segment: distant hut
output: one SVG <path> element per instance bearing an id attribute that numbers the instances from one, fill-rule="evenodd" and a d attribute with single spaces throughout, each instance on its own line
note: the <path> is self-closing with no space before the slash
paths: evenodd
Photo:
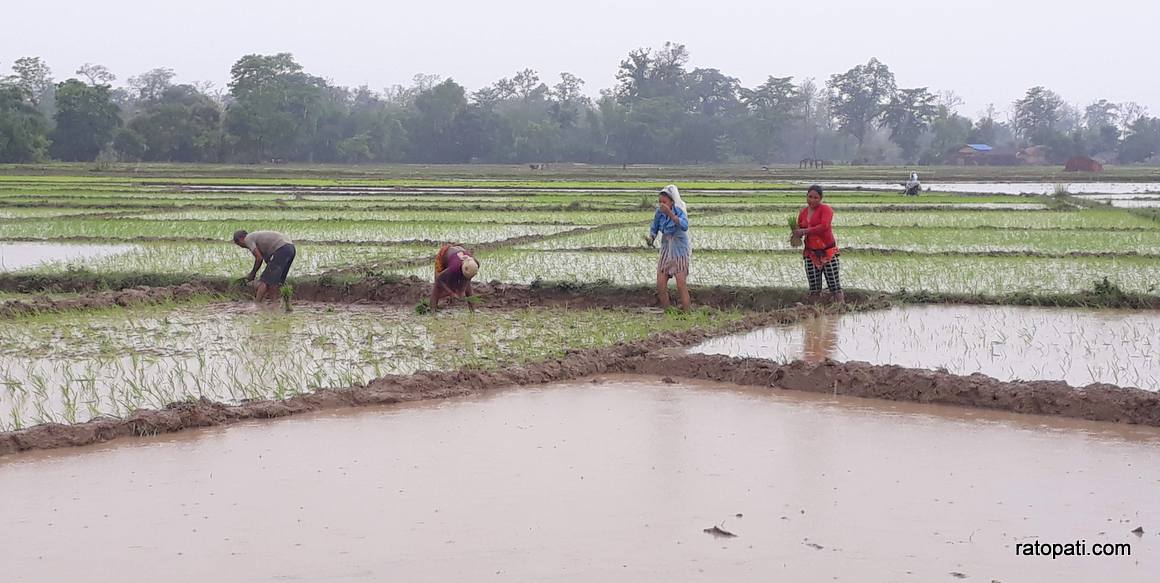
<path id="1" fill-rule="evenodd" d="M 987 158 L 992 154 L 993 149 L 990 145 L 984 144 L 967 144 L 951 153 L 948 162 L 958 165 L 987 165 Z"/>
<path id="2" fill-rule="evenodd" d="M 1023 149 L 1017 153 L 1017 157 L 1023 164 L 1032 165 L 1044 165 L 1048 164 L 1048 158 L 1051 150 L 1045 145 L 1035 145 Z"/>
<path id="3" fill-rule="evenodd" d="M 1103 165 L 1098 161 L 1092 158 L 1085 156 L 1075 156 L 1066 161 L 1065 171 L 1070 172 L 1099 172 L 1103 171 Z"/>

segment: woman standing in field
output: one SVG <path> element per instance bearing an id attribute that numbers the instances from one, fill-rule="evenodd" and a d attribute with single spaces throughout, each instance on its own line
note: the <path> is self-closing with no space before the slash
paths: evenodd
<path id="1" fill-rule="evenodd" d="M 800 211 L 797 222 L 798 228 L 792 231 L 794 236 L 804 238 L 803 261 L 809 286 L 811 299 L 815 300 L 821 295 L 823 277 L 833 300 L 838 303 L 844 303 L 844 295 L 840 283 L 840 264 L 839 251 L 832 230 L 833 209 L 828 205 L 822 203 L 823 188 L 814 184 L 807 190 L 807 206 Z"/>
<path id="2" fill-rule="evenodd" d="M 433 315 L 437 310 L 439 300 L 445 297 L 461 297 L 468 299 L 467 303 L 470 311 L 474 312 L 474 305 L 470 299 L 472 295 L 471 280 L 478 272 L 479 264 L 472 254 L 461 245 L 456 242 L 442 245 L 437 254 L 435 260 L 435 279 L 429 303 L 430 310 Z"/>
<path id="3" fill-rule="evenodd" d="M 658 233 L 662 235 L 660 255 L 657 266 L 657 295 L 662 308 L 668 308 L 670 304 L 668 289 L 669 278 L 675 278 L 682 309 L 686 311 L 690 309 L 690 300 L 687 283 L 691 257 L 691 248 L 688 232 L 688 218 L 686 208 L 675 185 L 668 185 L 659 194 L 657 208 L 650 229 L 648 244 L 652 246 Z"/>

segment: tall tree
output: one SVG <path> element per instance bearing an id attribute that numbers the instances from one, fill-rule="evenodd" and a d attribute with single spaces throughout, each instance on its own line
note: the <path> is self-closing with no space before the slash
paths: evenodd
<path id="1" fill-rule="evenodd" d="M 128 123 L 128 129 L 140 137 L 142 150 L 134 156 L 148 161 L 198 162 L 212 162 L 218 160 L 221 153 L 222 137 L 220 127 L 222 113 L 217 103 L 190 85 L 176 85 L 165 89 L 163 93 L 153 98 L 144 109 Z M 123 136 L 119 142 L 135 147 L 135 143 L 127 136 Z M 118 146 L 118 150 L 131 155 L 135 153 Z"/>
<path id="2" fill-rule="evenodd" d="M 1019 137 L 1023 139 L 1042 144 L 1053 140 L 1056 132 L 1055 125 L 1062 119 L 1064 102 L 1057 94 L 1041 86 L 1036 86 L 1028 90 L 1024 97 L 1014 102 L 1014 127 Z"/>
<path id="3" fill-rule="evenodd" d="M 173 69 L 161 67 L 153 69 L 128 79 L 128 85 L 135 93 L 134 97 L 143 102 L 149 102 L 159 100 L 166 91 L 173 85 L 172 81 L 176 75 Z"/>
<path id="4" fill-rule="evenodd" d="M 52 133 L 51 153 L 56 158 L 66 161 L 92 161 L 112 140 L 114 131 L 121 125 L 118 106 L 113 102 L 109 87 L 105 85 L 90 86 L 76 79 L 70 79 L 56 86 L 56 98 L 57 112 L 55 118 L 56 126 Z"/>
<path id="5" fill-rule="evenodd" d="M 231 69 L 230 95 L 234 98 L 226 113 L 226 126 L 235 139 L 238 153 L 241 158 L 252 161 L 263 161 L 273 159 L 296 159 L 309 160 L 311 156 L 308 145 L 313 136 L 323 105 L 325 81 L 305 73 L 289 52 L 273 55 L 245 55 Z"/>
<path id="6" fill-rule="evenodd" d="M 738 79 L 724 74 L 717 69 L 707 68 L 697 68 L 687 74 L 685 81 L 685 92 L 691 113 L 712 117 L 735 113 L 741 105 L 739 97 L 741 86 Z"/>
<path id="7" fill-rule="evenodd" d="M 462 162 L 462 152 L 457 143 L 458 138 L 455 134 L 455 120 L 467 110 L 466 92 L 464 88 L 453 80 L 448 79 L 418 94 L 414 101 L 415 112 L 409 121 L 408 127 L 415 159 L 424 162 Z"/>
<path id="8" fill-rule="evenodd" d="M 53 90 L 53 81 L 50 68 L 38 57 L 24 57 L 16 60 L 12 67 L 13 73 L 5 79 L 6 83 L 18 86 L 29 96 L 34 105 L 40 105 L 46 95 Z"/>
<path id="9" fill-rule="evenodd" d="M 1160 118 L 1150 117 L 1138 117 L 1128 129 L 1128 134 L 1122 142 L 1119 157 L 1121 162 L 1128 163 L 1136 163 L 1148 161 L 1160 155 Z"/>
<path id="10" fill-rule="evenodd" d="M 116 76 L 108 70 L 106 66 L 89 63 L 84 63 L 75 73 L 86 78 L 90 85 L 109 85 L 116 80 Z"/>
<path id="11" fill-rule="evenodd" d="M 681 99 L 685 84 L 685 65 L 688 61 L 689 55 L 685 45 L 666 42 L 661 50 L 637 49 L 631 52 L 626 59 L 622 61 L 616 76 L 618 83 L 615 92 L 617 99 L 626 104 L 643 99 L 663 97 Z"/>
<path id="12" fill-rule="evenodd" d="M 765 82 L 753 89 L 741 89 L 741 101 L 745 106 L 751 120 L 748 125 L 753 133 L 753 141 L 748 150 L 757 159 L 762 162 L 772 162 L 778 139 L 798 118 L 803 97 L 792 81 L 792 77 L 770 77 Z"/>
<path id="13" fill-rule="evenodd" d="M 570 73 L 562 72 L 560 82 L 553 86 L 549 93 L 549 97 L 551 102 L 549 111 L 552 119 L 562 128 L 567 129 L 577 125 L 581 117 L 581 112 L 591 104 L 589 98 L 583 94 L 582 89 L 585 81 Z"/>
<path id="14" fill-rule="evenodd" d="M 48 132 L 47 123 L 41 112 L 35 107 L 24 88 L 14 85 L 0 84 L 0 163 L 25 163 L 38 161 L 46 157 L 48 146 Z"/>
<path id="15" fill-rule="evenodd" d="M 873 57 L 866 65 L 859 65 L 845 73 L 832 75 L 826 86 L 831 90 L 831 109 L 842 132 L 854 137 L 860 149 L 865 140 L 867 130 L 881 118 L 891 97 L 895 93 L 896 85 L 894 76 L 887 66 Z"/>
<path id="16" fill-rule="evenodd" d="M 906 161 L 911 162 L 916 160 L 919 148 L 919 140 L 928 129 L 940 109 L 935 105 L 936 96 L 924 88 L 898 89 L 892 97 L 883 115 L 883 124 L 891 131 L 891 139 L 900 149 Z M 945 104 L 942 108 L 946 116 L 953 115 Z"/>

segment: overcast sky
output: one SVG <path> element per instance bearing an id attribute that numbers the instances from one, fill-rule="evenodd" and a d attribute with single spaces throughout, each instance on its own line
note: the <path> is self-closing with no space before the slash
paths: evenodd
<path id="1" fill-rule="evenodd" d="M 387 0 L 204 0 L 172 4 L 155 0 L 61 0 L 51 3 L 3 1 L 3 23 L 0 39 L 0 71 L 22 56 L 42 56 L 62 80 L 87 61 L 107 65 L 120 80 L 155 67 L 171 67 L 181 82 L 212 81 L 224 87 L 231 64 L 246 53 L 292 52 L 308 72 L 351 86 L 366 84 L 377 90 L 396 83 L 409 84 L 414 73 L 432 73 L 453 78 L 473 90 L 529 66 L 550 84 L 565 70 L 586 79 L 588 94 L 612 85 L 618 63 L 634 47 L 661 46 L 667 40 L 686 44 L 692 56 L 690 67 L 715 67 L 753 87 L 770 75 L 823 80 L 876 56 L 892 69 L 900 86 L 955 90 L 967 102 L 961 111 L 973 117 L 991 101 L 1003 110 L 1032 85 L 1044 85 L 1081 107 L 1099 98 L 1137 102 L 1160 114 L 1160 0 L 960 0 L 803 0 L 796 2 L 764 0 L 655 1 L 611 0 L 559 3 L 542 0 L 455 0 L 391 2 Z"/>

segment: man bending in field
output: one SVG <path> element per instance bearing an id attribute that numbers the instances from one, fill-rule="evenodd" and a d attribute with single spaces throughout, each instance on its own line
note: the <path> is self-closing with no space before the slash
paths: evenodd
<path id="1" fill-rule="evenodd" d="M 466 299 L 472 296 L 471 280 L 478 272 L 479 264 L 472 254 L 459 244 L 455 243 L 444 244 L 437 253 L 435 260 L 435 279 L 429 303 L 431 313 L 435 313 L 440 299 L 446 297 L 462 297 Z M 474 313 L 474 306 L 469 298 L 467 303 L 470 310 Z"/>
<path id="2" fill-rule="evenodd" d="M 280 233 L 272 231 L 258 231 L 250 233 L 244 230 L 234 232 L 233 242 L 240 247 L 249 249 L 254 257 L 253 270 L 245 277 L 246 281 L 253 281 L 264 261 L 267 265 L 260 278 L 255 295 L 255 301 L 261 301 L 266 297 L 274 301 L 278 300 L 281 286 L 285 283 L 288 272 L 295 258 L 296 250 L 292 241 Z"/>

